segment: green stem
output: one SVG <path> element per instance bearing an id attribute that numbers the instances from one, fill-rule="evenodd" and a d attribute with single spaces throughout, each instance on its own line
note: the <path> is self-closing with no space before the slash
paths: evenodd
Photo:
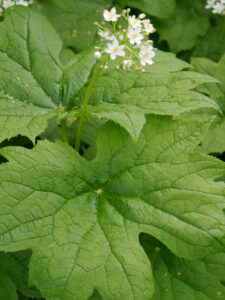
<path id="1" fill-rule="evenodd" d="M 219 37 L 219 42 L 221 43 L 223 39 L 225 32 L 225 21 L 224 19 L 224 24 L 223 28 Z M 225 17 L 224 18 L 225 20 Z"/>
<path id="2" fill-rule="evenodd" d="M 83 105 L 80 119 L 79 123 L 78 128 L 75 145 L 75 149 L 79 152 L 80 146 L 81 136 L 84 123 L 85 118 L 86 116 L 89 99 L 94 85 L 100 73 L 102 68 L 102 63 L 97 69 L 92 78 L 87 89 L 85 96 Z"/>
<path id="3" fill-rule="evenodd" d="M 64 119 L 62 120 L 61 121 L 62 136 L 64 142 L 68 144 L 69 144 L 69 140 L 67 132 L 66 120 Z"/>

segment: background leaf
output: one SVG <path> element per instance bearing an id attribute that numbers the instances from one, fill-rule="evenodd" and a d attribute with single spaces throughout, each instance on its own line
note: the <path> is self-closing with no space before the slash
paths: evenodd
<path id="1" fill-rule="evenodd" d="M 175 0 L 156 0 L 158 1 L 152 0 L 141 0 L 137 1 L 133 0 L 121 0 L 123 1 L 118 1 L 118 4 L 134 8 L 136 8 L 150 15 L 155 16 L 161 19 L 163 19 L 167 18 L 172 15 L 175 9 L 176 4 Z"/>
<path id="2" fill-rule="evenodd" d="M 141 243 L 147 253 L 149 258 L 152 263 L 153 270 L 156 281 L 156 292 L 152 300 L 173 300 L 177 299 L 182 300 L 217 300 L 225 298 L 225 288 L 223 284 L 225 277 L 225 253 L 220 253 L 211 255 L 202 260 L 187 260 L 179 258 L 169 251 L 165 246 L 155 239 L 148 235 L 144 234 L 140 237 Z"/>
<path id="3" fill-rule="evenodd" d="M 96 37 L 96 27 L 93 23 L 96 21 L 102 21 L 103 19 L 102 14 L 104 9 L 109 8 L 112 1 L 110 0 L 66 0 L 62 1 L 54 0 L 47 1 L 43 0 L 39 0 L 34 2 L 34 8 L 40 12 L 46 15 L 62 39 L 64 43 L 64 47 L 72 47 L 76 51 L 80 51 L 86 49 L 92 45 Z"/>

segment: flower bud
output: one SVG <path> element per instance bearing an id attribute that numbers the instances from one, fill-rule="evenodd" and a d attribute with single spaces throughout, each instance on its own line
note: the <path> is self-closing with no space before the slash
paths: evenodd
<path id="1" fill-rule="evenodd" d="M 101 53 L 98 51 L 97 50 L 94 54 L 94 56 L 96 59 L 100 59 L 101 57 Z"/>
<path id="2" fill-rule="evenodd" d="M 139 19 L 144 19 L 146 16 L 147 15 L 143 13 L 139 15 Z"/>

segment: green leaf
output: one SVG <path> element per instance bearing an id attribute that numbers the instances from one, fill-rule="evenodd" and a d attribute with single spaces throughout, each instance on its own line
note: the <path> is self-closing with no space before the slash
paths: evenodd
<path id="1" fill-rule="evenodd" d="M 187 71 L 170 72 L 166 68 L 164 72 L 162 66 L 158 67 L 156 61 L 156 68 L 149 68 L 147 72 L 143 73 L 139 73 L 135 71 L 128 72 L 124 70 L 115 70 L 104 73 L 99 77 L 95 85 L 90 98 L 90 112 L 101 114 L 104 108 L 107 114 L 109 111 L 117 113 L 120 107 L 122 118 L 124 121 L 123 112 L 125 111 L 145 114 L 178 115 L 184 112 L 201 108 L 212 108 L 218 110 L 218 106 L 215 102 L 203 95 L 191 90 L 205 82 L 217 82 L 214 78 Z M 84 87 L 81 91 L 79 96 L 74 101 L 74 105 L 80 106 L 83 100 L 86 89 Z M 122 125 L 127 129 L 130 125 L 129 121 L 127 125 Z M 157 52 L 157 56 L 160 56 L 160 52 Z M 135 120 L 132 121 L 136 126 Z M 136 137 L 129 131 L 134 138 Z M 137 131 L 136 136 L 139 136 Z M 132 120 L 132 116 L 129 118 Z M 78 112 L 73 113 L 77 114 Z"/>
<path id="2" fill-rule="evenodd" d="M 209 153 L 217 152 L 221 153 L 225 151 L 225 53 L 219 62 L 217 63 L 205 58 L 192 58 L 192 65 L 194 66 L 195 70 L 204 74 L 208 74 L 218 79 L 219 83 L 205 83 L 198 87 L 198 90 L 208 95 L 217 102 L 221 109 L 222 114 L 218 113 L 217 117 L 212 125 L 210 130 L 206 133 L 205 137 L 201 145 L 201 151 Z"/>
<path id="3" fill-rule="evenodd" d="M 153 298 L 155 300 L 173 300 L 177 299 L 182 300 L 219 300 L 225 298 L 225 288 L 223 283 L 225 279 L 225 253 L 220 253 L 211 255 L 201 260 L 187 260 L 177 257 L 161 243 L 155 239 L 143 233 L 140 240 L 152 264 L 154 274 L 156 281 L 156 292 Z"/>
<path id="4" fill-rule="evenodd" d="M 36 136 L 43 132 L 47 125 L 47 120 L 57 114 L 58 109 L 61 107 L 61 102 L 65 105 L 73 95 L 84 85 L 88 78 L 93 65 L 95 61 L 92 53 L 83 53 L 83 56 L 79 55 L 66 66 L 62 66 L 59 57 L 61 49 L 61 42 L 59 38 L 52 27 L 45 18 L 37 14 L 26 8 L 18 6 L 7 10 L 4 14 L 4 21 L 0 23 L 0 88 L 1 92 L 0 97 L 0 141 L 13 137 L 19 134 L 27 136 L 34 142 Z"/>
<path id="5" fill-rule="evenodd" d="M 80 51 L 86 49 L 92 45 L 96 37 L 96 27 L 93 23 L 96 21 L 100 22 L 103 21 L 103 10 L 111 4 L 112 0 L 99 0 L 95 1 L 89 0 L 66 0 L 62 1 L 54 0 L 47 1 L 43 0 L 39 0 L 34 2 L 34 8 L 40 12 L 46 15 L 62 39 L 65 47 L 71 47 L 77 51 Z"/>
<path id="6" fill-rule="evenodd" d="M 147 121 L 137 143 L 126 132 L 110 121 L 100 129 L 97 155 L 93 161 L 87 161 L 70 147 L 62 143 L 41 142 L 32 150 L 16 147 L 2 148 L 1 153 L 10 162 L 0 165 L 0 251 L 15 251 L 25 249 L 32 249 L 32 256 L 30 266 L 30 282 L 40 289 L 44 297 L 50 300 L 58 298 L 62 300 L 88 299 L 95 288 L 103 299 L 151 299 L 154 292 L 154 283 L 150 264 L 138 241 L 138 237 L 141 232 L 151 234 L 162 242 L 177 256 L 190 259 L 200 259 L 210 254 L 224 251 L 225 241 L 224 237 L 225 227 L 224 213 L 225 201 L 224 183 L 212 181 L 225 175 L 225 165 L 218 159 L 193 151 L 210 124 L 206 121 L 174 121 L 169 117 L 150 116 Z"/>
<path id="7" fill-rule="evenodd" d="M 131 7 L 136 8 L 150 15 L 155 16 L 161 19 L 164 19 L 170 17 L 173 13 L 175 9 L 176 5 L 176 4 L 175 0 L 156 0 L 158 1 L 152 0 L 141 0 L 137 1 L 133 0 L 123 0 L 117 2 L 119 3 L 117 4 Z"/>
<path id="8" fill-rule="evenodd" d="M 30 258 L 30 255 L 27 255 L 27 252 L 19 252 L 14 254 L 5 253 L 1 252 L 0 255 L 0 299 L 18 299 L 17 290 L 21 292 L 27 296 L 34 297 L 39 297 L 40 295 L 38 291 L 34 289 L 28 288 L 28 264 L 29 260 L 23 264 L 24 259 Z"/>
<path id="9" fill-rule="evenodd" d="M 17 300 L 18 298 L 15 285 L 13 283 L 8 276 L 0 271 L 0 295 L 1 299 L 10 300 Z"/>
<path id="10" fill-rule="evenodd" d="M 190 50 L 195 46 L 196 42 L 199 37 L 203 37 L 206 33 L 209 26 L 209 17 L 205 15 L 200 15 L 196 13 L 194 9 L 184 9 L 178 7 L 176 10 L 175 15 L 171 18 L 167 20 L 161 21 L 156 21 L 155 26 L 160 35 L 160 41 L 165 40 L 168 42 L 171 51 L 178 53 L 185 50 Z"/>
<path id="11" fill-rule="evenodd" d="M 216 61 L 218 61 L 224 53 L 225 45 L 225 40 L 224 36 L 220 38 L 225 26 L 224 16 L 217 16 L 213 15 L 213 21 L 205 36 L 198 39 L 193 52 L 192 55 L 198 57 L 206 57 Z"/>

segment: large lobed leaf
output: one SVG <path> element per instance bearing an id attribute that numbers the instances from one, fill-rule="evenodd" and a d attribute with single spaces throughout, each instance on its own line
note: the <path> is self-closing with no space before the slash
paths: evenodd
<path id="1" fill-rule="evenodd" d="M 217 117 L 212 125 L 210 130 L 206 133 L 205 137 L 201 145 L 201 150 L 208 153 L 212 152 L 216 153 L 221 153 L 225 151 L 225 53 L 217 64 L 209 59 L 203 58 L 192 58 L 192 64 L 197 71 L 214 77 L 218 79 L 218 83 L 206 83 L 197 88 L 202 92 L 208 95 L 217 102 L 221 109 L 221 113 L 218 113 Z"/>
<path id="2" fill-rule="evenodd" d="M 64 67 L 60 64 L 59 55 L 62 46 L 59 38 L 51 26 L 45 18 L 33 12 L 27 8 L 19 7 L 13 7 L 5 12 L 4 17 L 4 22 L 0 22 L 0 88 L 1 92 L 0 97 L 0 141 L 13 137 L 19 134 L 27 136 L 32 140 L 46 128 L 48 119 L 56 115 L 61 103 L 65 104 L 70 97 L 87 81 L 90 71 L 95 61 L 92 54 L 86 53 L 81 58 L 78 56 L 68 65 Z M 69 80 L 68 78 L 69 74 L 73 74 Z M 79 71 L 79 76 L 75 73 Z"/>
<path id="3" fill-rule="evenodd" d="M 39 142 L 33 150 L 16 147 L 2 148 L 1 153 L 10 162 L 0 165 L 0 251 L 14 251 L 31 248 L 33 253 L 30 266 L 30 281 L 37 286 L 47 300 L 57 300 L 88 299 L 95 288 L 103 299 L 151 299 L 154 292 L 154 284 L 151 265 L 139 243 L 138 237 L 141 232 L 145 232 L 157 238 L 177 256 L 186 259 L 200 259 L 210 254 L 224 251 L 225 241 L 225 223 L 223 210 L 225 206 L 225 192 L 224 183 L 212 181 L 221 177 L 225 174 L 225 165 L 221 161 L 203 154 L 193 152 L 209 124 L 202 121 L 174 121 L 169 117 L 150 116 L 137 143 L 123 130 L 113 123 L 107 123 L 101 128 L 98 139 L 98 151 L 94 161 L 87 161 L 78 155 L 76 151 L 62 143 Z"/>

